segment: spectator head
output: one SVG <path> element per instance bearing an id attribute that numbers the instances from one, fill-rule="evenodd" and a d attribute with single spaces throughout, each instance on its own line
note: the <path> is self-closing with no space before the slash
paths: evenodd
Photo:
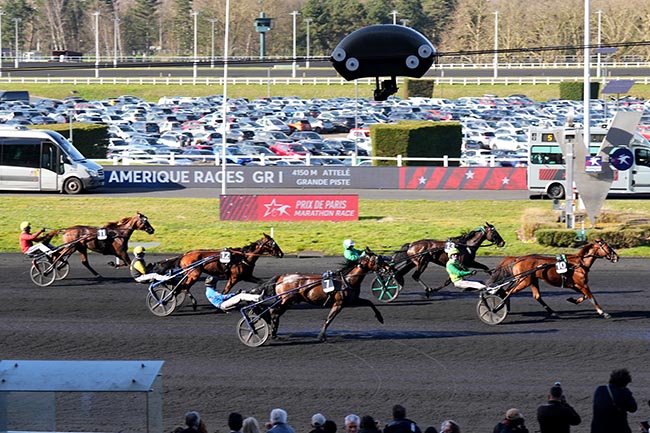
<path id="1" fill-rule="evenodd" d="M 438 431 L 434 426 L 430 426 L 425 429 L 424 433 L 438 433 Z"/>
<path id="2" fill-rule="evenodd" d="M 282 409 L 278 408 L 271 410 L 270 417 L 270 422 L 274 425 L 279 424 L 286 423 L 287 419 L 287 412 Z"/>
<path id="3" fill-rule="evenodd" d="M 555 400 L 560 400 L 563 394 L 563 391 L 559 383 L 557 383 L 551 387 L 550 390 L 549 394 L 549 398 Z"/>
<path id="4" fill-rule="evenodd" d="M 375 420 L 372 416 L 368 415 L 364 415 L 366 416 L 361 417 L 360 424 L 360 429 L 367 429 L 371 430 L 376 429 L 377 425 Z"/>
<path id="5" fill-rule="evenodd" d="M 312 427 L 317 428 L 323 427 L 323 423 L 324 424 L 326 420 L 324 416 L 319 413 L 317 413 L 313 415 L 311 419 L 311 423 Z"/>
<path id="6" fill-rule="evenodd" d="M 344 422 L 344 428 L 347 433 L 357 433 L 359 429 L 360 423 L 360 419 L 358 415 L 352 414 L 350 414 L 345 417 Z"/>
<path id="7" fill-rule="evenodd" d="M 460 433 L 460 429 L 459 424 L 452 420 L 445 420 L 441 425 L 440 433 Z"/>
<path id="8" fill-rule="evenodd" d="M 243 416 L 236 412 L 234 412 L 229 414 L 228 419 L 228 425 L 230 430 L 233 431 L 240 431 L 243 425 Z"/>
<path id="9" fill-rule="evenodd" d="M 243 420 L 242 427 L 242 431 L 245 433 L 260 433 L 260 427 L 258 422 L 256 418 L 254 417 L 248 417 Z"/>
<path id="10" fill-rule="evenodd" d="M 337 429 L 337 427 L 336 423 L 332 420 L 326 420 L 323 425 L 323 429 L 324 433 L 336 433 Z"/>
<path id="11" fill-rule="evenodd" d="M 188 427 L 196 429 L 200 428 L 199 427 L 201 422 L 201 418 L 198 412 L 194 411 L 190 411 L 192 412 L 188 412 L 185 416 L 185 422 L 187 426 Z"/>
<path id="12" fill-rule="evenodd" d="M 394 405 L 392 410 L 393 418 L 397 420 L 406 418 L 406 409 L 401 405 L 398 404 Z"/>
<path id="13" fill-rule="evenodd" d="M 614 386 L 621 388 L 626 387 L 632 381 L 630 373 L 627 369 L 619 369 L 612 371 L 610 376 L 609 383 Z"/>

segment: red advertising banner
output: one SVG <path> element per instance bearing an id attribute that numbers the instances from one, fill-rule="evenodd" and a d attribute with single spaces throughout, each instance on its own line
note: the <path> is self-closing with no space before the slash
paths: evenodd
<path id="1" fill-rule="evenodd" d="M 225 221 L 347 221 L 358 220 L 358 195 L 228 195 L 220 197 L 220 220 Z"/>
<path id="2" fill-rule="evenodd" d="M 400 189 L 429 189 L 452 190 L 527 190 L 526 173 L 526 168 L 518 167 L 500 167 L 496 168 L 480 167 L 461 167 L 457 168 L 433 167 L 402 167 L 400 171 Z"/>

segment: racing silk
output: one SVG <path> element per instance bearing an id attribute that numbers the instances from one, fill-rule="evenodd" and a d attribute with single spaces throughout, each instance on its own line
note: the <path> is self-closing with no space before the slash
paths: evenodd
<path id="1" fill-rule="evenodd" d="M 446 265 L 446 270 L 452 282 L 455 283 L 463 279 L 464 276 L 471 275 L 472 271 L 466 269 L 462 264 L 449 260 Z"/>
<path id="2" fill-rule="evenodd" d="M 228 299 L 236 295 L 235 293 L 223 294 L 217 291 L 212 287 L 206 285 L 206 290 L 205 294 L 207 299 L 209 300 L 211 304 L 218 308 L 221 308 L 221 304 Z"/>
<path id="3" fill-rule="evenodd" d="M 19 239 L 21 251 L 25 253 L 33 246 L 33 242 L 37 240 L 38 236 L 44 232 L 43 228 L 34 234 L 27 233 L 26 231 L 21 232 Z"/>
<path id="4" fill-rule="evenodd" d="M 354 262 L 358 261 L 359 257 L 365 255 L 365 251 L 358 250 L 352 247 L 351 247 L 344 250 L 344 258 L 349 261 L 354 261 Z"/>
<path id="5" fill-rule="evenodd" d="M 147 273 L 146 266 L 145 262 L 143 258 L 137 258 L 132 261 L 130 268 L 130 273 L 133 278 L 136 279 L 141 276 Z"/>

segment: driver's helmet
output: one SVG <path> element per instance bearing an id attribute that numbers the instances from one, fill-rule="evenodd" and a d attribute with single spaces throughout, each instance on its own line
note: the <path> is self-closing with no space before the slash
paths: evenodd
<path id="1" fill-rule="evenodd" d="M 139 257 L 143 255 L 144 255 L 145 249 L 143 246 L 137 246 L 133 249 L 133 253 L 137 256 Z"/>
<path id="2" fill-rule="evenodd" d="M 343 242 L 343 246 L 346 250 L 347 249 L 355 245 L 355 242 L 351 239 L 345 239 Z"/>
<path id="3" fill-rule="evenodd" d="M 450 257 L 456 255 L 454 256 L 458 256 L 460 252 L 459 251 L 456 247 L 452 248 L 447 251 L 447 255 Z"/>
<path id="4" fill-rule="evenodd" d="M 25 228 L 29 228 L 31 225 L 29 221 L 23 221 L 22 223 L 21 221 L 20 227 L 21 231 L 27 229 Z"/>

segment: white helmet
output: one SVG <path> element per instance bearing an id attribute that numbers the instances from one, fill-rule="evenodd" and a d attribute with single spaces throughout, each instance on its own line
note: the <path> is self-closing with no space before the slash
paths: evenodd
<path id="1" fill-rule="evenodd" d="M 343 245 L 346 249 L 351 247 L 355 245 L 354 241 L 351 239 L 346 239 L 343 241 Z"/>

